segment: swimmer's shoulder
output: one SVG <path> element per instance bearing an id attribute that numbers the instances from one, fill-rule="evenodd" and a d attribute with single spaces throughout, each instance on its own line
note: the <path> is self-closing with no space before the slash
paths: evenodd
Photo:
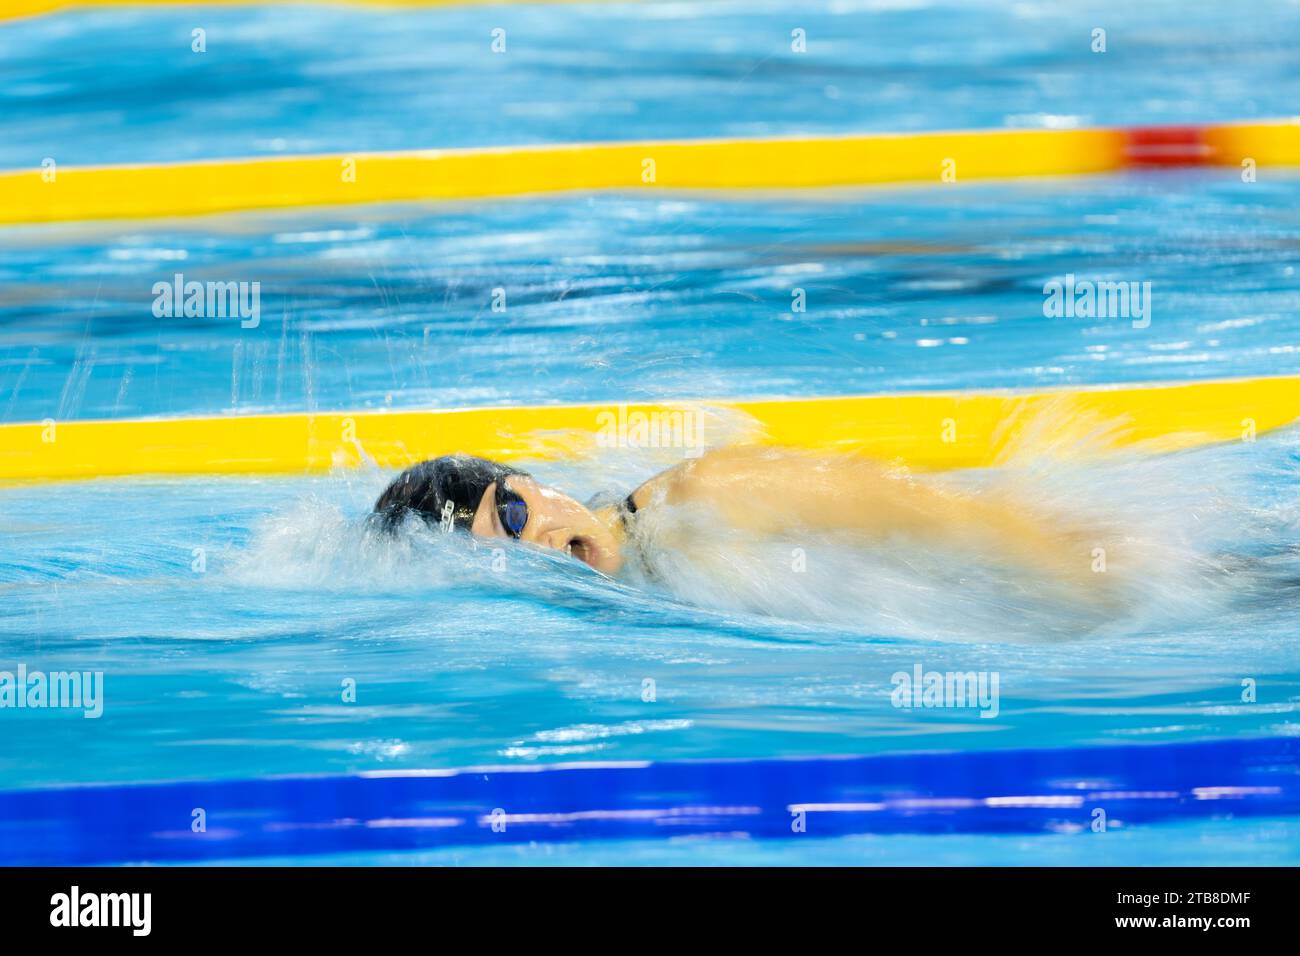
<path id="1" fill-rule="evenodd" d="M 652 506 L 656 502 L 677 500 L 683 484 L 695 470 L 695 460 L 688 460 L 663 471 L 637 486 L 626 498 L 623 505 L 627 512 L 634 514 Z"/>
<path id="2" fill-rule="evenodd" d="M 679 503 L 698 499 L 711 489 L 750 479 L 754 462 L 771 457 L 771 451 L 749 448 L 727 447 L 709 451 L 697 457 L 690 458 L 656 475 L 640 485 L 625 499 L 624 507 L 633 514 L 653 505 L 657 502 Z"/>

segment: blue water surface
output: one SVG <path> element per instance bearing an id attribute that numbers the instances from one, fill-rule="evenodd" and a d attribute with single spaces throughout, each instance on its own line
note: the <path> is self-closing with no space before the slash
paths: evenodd
<path id="1" fill-rule="evenodd" d="M 874 393 L 931 389 L 1032 387 L 1284 374 L 1300 369 L 1300 179 L 1274 172 L 1250 184 L 1230 170 L 1175 173 L 719 199 L 702 194 L 619 193 L 483 202 L 230 215 L 168 224 L 62 225 L 0 229 L 0 421 L 288 411 Z M 1149 327 L 1118 318 L 1048 317 L 1044 286 L 1068 277 L 1150 284 Z M 180 274 L 186 281 L 259 283 L 260 318 L 253 329 L 237 318 L 157 318 L 153 289 Z"/>
<path id="2" fill-rule="evenodd" d="M 390 476 L 370 468 L 308 477 L 141 478 L 0 487 L 0 667 L 104 672 L 103 717 L 47 709 L 0 713 L 0 789 L 608 760 L 655 761 L 1108 745 L 1296 735 L 1299 692 L 1300 437 L 1293 429 L 1226 446 L 1075 470 L 1035 467 L 1024 501 L 1129 521 L 1134 535 L 1168 547 L 1114 621 L 1083 623 L 1041 603 L 1029 584 L 990 573 L 959 587 L 807 540 L 808 571 L 792 574 L 786 551 L 745 555 L 720 580 L 638 588 L 523 549 L 467 549 L 432 536 L 377 541 L 363 517 Z M 1264 167 L 1250 184 L 1234 169 L 743 196 L 643 191 L 0 229 L 0 422 L 292 411 L 883 393 L 932 389 L 1029 388 L 1295 374 L 1300 356 L 1300 178 Z M 1286 115 L 1300 99 L 1299 7 L 1279 4 L 960 4 L 838 2 L 788 8 L 720 3 L 469 8 L 392 12 L 343 8 L 127 9 L 72 13 L 0 24 L 0 166 L 167 161 L 205 157 L 636 138 L 1205 121 Z M 766 845 L 741 838 L 331 856 L 327 862 L 1082 862 L 1296 862 L 1293 818 L 1161 824 L 1086 845 L 1070 834 L 853 837 Z M 903 710 L 891 701 L 892 676 L 917 666 L 1000 675 L 1000 712 Z M 1152 283 L 1150 324 L 1044 315 L 1044 284 L 1064 276 Z M 181 273 L 186 279 L 259 283 L 258 320 L 155 317 L 153 286 Z M 538 475 L 582 496 L 639 481 L 672 458 L 621 454 L 590 462 L 535 465 Z M 207 29 L 207 53 L 190 52 L 193 27 Z M 490 53 L 493 27 L 506 29 L 507 53 Z M 808 52 L 790 51 L 792 29 L 807 30 Z M 1090 51 L 1093 28 L 1107 29 L 1107 52 Z"/>
<path id="3" fill-rule="evenodd" d="M 67 164 L 173 161 L 196 158 L 582 141 L 944 129 L 1212 122 L 1292 115 L 1300 99 L 1300 64 L 1294 54 L 1300 9 L 1279 0 L 1239 6 L 1203 0 L 1131 0 L 927 2 L 923 0 L 819 0 L 797 3 L 749 2 L 471 6 L 388 12 L 335 6 L 128 8 L 33 18 L 0 26 L 0 167 L 38 167 L 46 156 Z M 206 53 L 192 52 L 194 29 L 206 30 Z M 493 30 L 504 30 L 505 51 L 493 53 Z M 803 30 L 806 52 L 794 52 L 795 30 Z M 1105 30 L 1105 52 L 1094 52 L 1096 30 Z"/>

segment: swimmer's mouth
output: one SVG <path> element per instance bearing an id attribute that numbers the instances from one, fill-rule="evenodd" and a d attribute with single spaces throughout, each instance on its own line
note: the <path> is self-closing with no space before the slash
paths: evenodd
<path id="1" fill-rule="evenodd" d="M 595 567 L 596 550 L 591 540 L 581 536 L 576 536 L 571 539 L 564 549 L 566 553 L 590 566 Z"/>

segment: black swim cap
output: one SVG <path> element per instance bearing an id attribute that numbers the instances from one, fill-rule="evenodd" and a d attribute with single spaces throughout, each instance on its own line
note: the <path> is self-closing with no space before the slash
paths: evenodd
<path id="1" fill-rule="evenodd" d="M 381 495 L 373 508 L 385 529 L 392 530 L 399 526 L 408 513 L 416 513 L 433 526 L 441 526 L 449 502 L 453 529 L 469 530 L 477 509 L 488 486 L 509 476 L 528 474 L 492 461 L 467 455 L 452 455 L 425 461 L 409 468 L 396 478 Z"/>

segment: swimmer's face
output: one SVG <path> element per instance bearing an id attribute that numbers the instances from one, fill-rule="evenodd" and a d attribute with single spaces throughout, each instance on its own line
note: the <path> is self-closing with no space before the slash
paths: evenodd
<path id="1" fill-rule="evenodd" d="M 623 564 L 618 542 L 610 528 L 579 502 L 557 490 L 541 485 L 528 476 L 512 475 L 504 480 L 509 490 L 518 495 L 527 505 L 527 521 L 518 537 L 521 541 L 568 553 L 599 571 L 608 574 L 615 574 Z M 487 487 L 476 511 L 470 530 L 475 536 L 490 538 L 510 538 L 495 502 L 498 485 L 494 482 Z"/>

